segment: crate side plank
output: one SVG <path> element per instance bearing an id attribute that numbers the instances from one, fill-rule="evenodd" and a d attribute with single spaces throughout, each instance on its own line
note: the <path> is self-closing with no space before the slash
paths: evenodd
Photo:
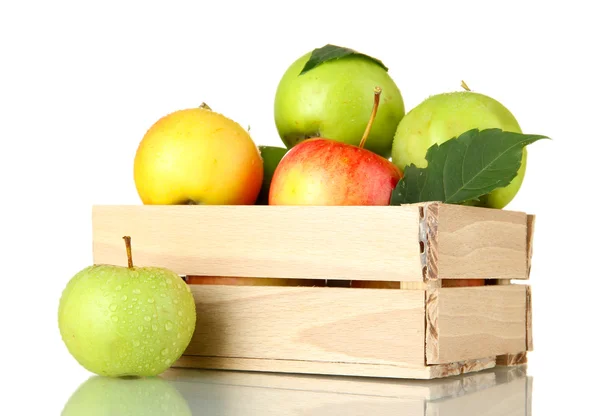
<path id="1" fill-rule="evenodd" d="M 527 373 L 525 368 L 521 367 L 508 368 L 504 367 L 499 367 L 486 371 L 470 373 L 457 377 L 432 379 L 425 382 L 413 379 L 380 378 L 314 374 L 297 374 L 247 371 L 226 371 L 203 369 L 192 369 L 188 371 L 179 367 L 171 367 L 160 376 L 170 380 L 227 386 L 231 385 L 274 389 L 304 391 L 317 391 L 323 393 L 348 394 L 355 395 L 428 400 L 434 400 L 454 398 L 501 385 L 526 377 Z"/>
<path id="2" fill-rule="evenodd" d="M 438 277 L 448 279 L 480 278 L 497 279 L 529 279 L 529 254 L 531 237 L 528 232 L 528 217 L 526 213 L 504 210 L 444 204 L 438 205 L 437 242 Z"/>
<path id="3" fill-rule="evenodd" d="M 359 207 L 231 206 L 100 206 L 93 206 L 92 218 L 93 230 L 93 258 L 95 263 L 126 264 L 122 235 L 132 236 L 133 255 L 135 264 L 167 267 L 182 275 L 322 279 L 423 281 L 419 242 L 419 206 Z"/>
<path id="4" fill-rule="evenodd" d="M 196 329 L 185 354 L 212 357 L 230 357 L 279 360 L 288 359 L 312 361 L 376 364 L 405 364 L 424 365 L 424 292 L 417 290 L 383 290 L 298 287 L 267 287 L 206 285 L 189 285 L 196 301 L 197 321 Z"/>
<path id="5" fill-rule="evenodd" d="M 403 364 L 396 365 L 315 361 L 258 359 L 229 357 L 211 357 L 191 355 L 184 355 L 172 365 L 177 368 L 192 368 L 222 370 L 230 370 L 302 374 L 351 376 L 408 379 L 417 379 L 421 380 L 443 378 L 481 371 L 495 367 L 496 363 L 495 358 L 491 357 L 475 360 L 466 360 L 461 362 L 428 366 Z"/>
<path id="6" fill-rule="evenodd" d="M 427 295 L 426 330 L 426 358 L 428 364 L 439 364 L 492 355 L 513 354 L 526 350 L 527 333 L 526 312 L 526 295 L 527 287 L 523 285 L 495 285 L 491 286 L 434 289 Z"/>

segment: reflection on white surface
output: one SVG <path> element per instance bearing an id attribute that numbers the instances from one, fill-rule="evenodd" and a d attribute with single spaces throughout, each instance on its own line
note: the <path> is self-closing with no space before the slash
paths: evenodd
<path id="1" fill-rule="evenodd" d="M 356 416 L 360 415 L 453 416 L 531 416 L 532 377 L 527 376 L 525 367 L 500 367 L 478 373 L 437 380 L 400 380 L 242 372 L 181 369 L 172 368 L 157 378 L 145 379 L 110 379 L 94 376 L 83 383 L 73 394 L 65 405 L 62 415 L 203 415 L 226 416 L 257 415 L 335 415 Z"/>
<path id="2" fill-rule="evenodd" d="M 79 387 L 71 396 L 65 405 L 61 414 L 65 416 L 80 415 L 94 416 L 99 415 L 125 415 L 164 416 L 168 415 L 177 416 L 191 416 L 193 413 L 187 401 L 177 389 L 176 383 L 165 380 L 159 377 L 147 378 L 112 378 L 97 376 L 92 376 L 83 383 Z"/>

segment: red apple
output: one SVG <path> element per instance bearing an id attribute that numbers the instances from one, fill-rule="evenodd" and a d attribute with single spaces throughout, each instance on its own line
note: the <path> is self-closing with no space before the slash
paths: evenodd
<path id="1" fill-rule="evenodd" d="M 398 181 L 403 177 L 403 172 L 389 160 L 363 147 L 375 118 L 377 111 L 381 89 L 376 87 L 373 110 L 371 116 L 359 145 L 357 146 L 321 137 L 308 139 L 292 147 L 282 159 L 274 172 L 269 193 L 269 205 L 389 205 L 392 192 Z"/>

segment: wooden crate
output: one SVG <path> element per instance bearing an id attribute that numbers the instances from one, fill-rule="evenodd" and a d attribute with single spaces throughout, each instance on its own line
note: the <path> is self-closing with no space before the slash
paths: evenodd
<path id="1" fill-rule="evenodd" d="M 438 378 L 505 365 L 523 364 L 532 347 L 530 286 L 523 283 L 528 279 L 531 263 L 534 216 L 519 212 L 433 203 L 398 206 L 318 207 L 264 206 L 93 206 L 93 262 L 126 265 L 122 236 L 131 235 L 135 264 L 168 267 L 187 279 L 197 303 L 197 329 L 185 353 L 175 366 L 199 368 L 423 379 Z M 261 285 L 194 284 L 203 277 L 225 277 L 245 283 L 257 278 Z M 357 282 L 395 282 L 396 288 L 343 287 Z M 485 278 L 485 285 L 453 288 L 451 282 L 467 282 Z"/>

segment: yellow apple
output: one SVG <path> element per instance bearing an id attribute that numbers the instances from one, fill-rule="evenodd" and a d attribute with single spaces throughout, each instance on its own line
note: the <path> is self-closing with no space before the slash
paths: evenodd
<path id="1" fill-rule="evenodd" d="M 234 121 L 227 117 L 206 107 L 179 110 L 163 116 L 150 127 L 141 140 L 134 159 L 134 179 L 137 191 L 143 203 L 168 205 L 183 204 L 226 205 L 251 205 L 255 203 L 262 185 L 263 175 L 263 163 L 258 148 L 247 131 Z"/>

